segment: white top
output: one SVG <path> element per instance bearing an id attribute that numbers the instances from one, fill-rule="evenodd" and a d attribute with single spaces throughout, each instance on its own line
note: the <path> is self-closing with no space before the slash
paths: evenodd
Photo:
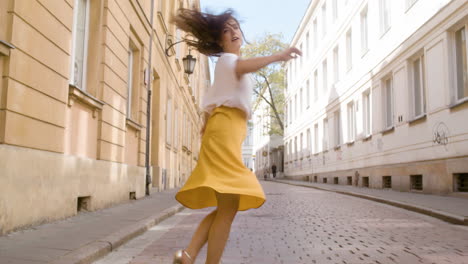
<path id="1" fill-rule="evenodd" d="M 251 98 L 253 90 L 253 83 L 251 74 L 243 74 L 239 81 L 236 75 L 235 69 L 238 58 L 237 55 L 230 53 L 223 53 L 217 62 L 215 69 L 213 85 L 208 89 L 202 100 L 201 106 L 202 110 L 211 114 L 214 108 L 222 105 L 230 107 L 238 108 L 245 112 L 249 120 L 251 117 Z"/>

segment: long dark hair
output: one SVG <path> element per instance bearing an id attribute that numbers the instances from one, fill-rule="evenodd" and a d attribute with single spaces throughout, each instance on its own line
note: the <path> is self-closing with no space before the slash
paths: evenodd
<path id="1" fill-rule="evenodd" d="M 233 19 L 238 24 L 239 24 L 238 20 L 234 17 L 234 10 L 229 9 L 218 15 L 201 12 L 196 10 L 181 8 L 172 19 L 172 22 L 179 28 L 195 38 L 195 39 L 185 37 L 184 39 L 188 45 L 193 47 L 201 53 L 210 56 L 218 56 L 223 52 L 223 48 L 219 44 L 222 38 L 223 28 L 228 20 Z"/>

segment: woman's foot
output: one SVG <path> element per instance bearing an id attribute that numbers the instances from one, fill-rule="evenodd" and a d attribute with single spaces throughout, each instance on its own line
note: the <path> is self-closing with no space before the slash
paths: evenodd
<path id="1" fill-rule="evenodd" d="M 173 264 L 190 264 L 192 263 L 192 259 L 190 255 L 188 254 L 186 250 L 179 250 L 175 252 Z"/>

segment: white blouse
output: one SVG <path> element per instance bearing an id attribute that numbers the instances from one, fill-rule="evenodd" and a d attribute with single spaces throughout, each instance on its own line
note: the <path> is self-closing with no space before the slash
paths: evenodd
<path id="1" fill-rule="evenodd" d="M 240 109 L 245 112 L 248 119 L 251 119 L 252 109 L 251 100 L 253 89 L 253 83 L 251 74 L 243 74 L 239 81 L 236 75 L 235 69 L 238 58 L 237 54 L 227 53 L 223 53 L 218 60 L 215 68 L 213 85 L 209 87 L 202 100 L 201 106 L 202 110 L 210 114 L 213 110 L 215 108 L 222 105 Z"/>

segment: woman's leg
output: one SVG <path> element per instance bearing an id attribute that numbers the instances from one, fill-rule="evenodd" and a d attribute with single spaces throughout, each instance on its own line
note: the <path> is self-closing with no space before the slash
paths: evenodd
<path id="1" fill-rule="evenodd" d="M 218 206 L 216 215 L 209 231 L 208 238 L 208 248 L 206 264 L 218 264 L 220 260 L 230 233 L 231 225 L 233 221 L 238 210 L 240 196 L 236 194 L 228 194 L 216 193 L 217 200 Z"/>
<path id="2" fill-rule="evenodd" d="M 208 234 L 211 226 L 215 217 L 217 211 L 215 209 L 214 211 L 207 215 L 200 223 L 196 231 L 193 236 L 191 241 L 189 245 L 186 249 L 187 253 L 191 256 L 193 262 L 191 263 L 194 263 L 197 256 L 200 250 L 208 240 Z M 186 256 L 184 255 L 183 257 L 184 263 L 190 263 L 190 262 Z"/>

